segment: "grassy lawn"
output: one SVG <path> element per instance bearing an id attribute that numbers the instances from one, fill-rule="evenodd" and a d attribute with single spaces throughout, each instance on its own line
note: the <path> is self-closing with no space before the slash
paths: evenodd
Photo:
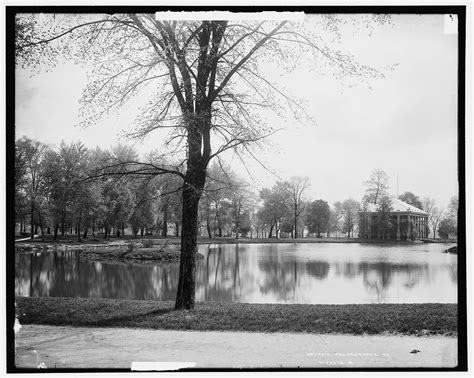
<path id="1" fill-rule="evenodd" d="M 352 305 L 298 305 L 198 302 L 193 311 L 173 311 L 174 302 L 102 299 L 70 298 L 40 298 L 16 297 L 16 312 L 21 324 L 39 324 L 102 327 L 119 327 L 185 330 L 276 332 L 367 334 L 445 335 L 453 336 L 457 335 L 457 304 L 374 304 Z"/>

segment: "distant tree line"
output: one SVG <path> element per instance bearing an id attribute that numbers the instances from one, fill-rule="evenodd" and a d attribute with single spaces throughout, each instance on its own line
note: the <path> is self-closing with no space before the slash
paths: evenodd
<path id="1" fill-rule="evenodd" d="M 89 149 L 79 142 L 67 144 L 62 142 L 56 149 L 24 136 L 15 142 L 15 213 L 18 232 L 23 235 L 52 234 L 54 239 L 67 234 L 75 234 L 77 238 L 122 236 L 128 233 L 135 237 L 146 235 L 166 237 L 180 235 L 182 204 L 181 198 L 182 182 L 177 174 L 154 174 L 150 167 L 174 166 L 166 158 L 153 151 L 144 157 L 145 163 L 138 163 L 138 154 L 133 148 L 119 144 L 107 150 L 98 148 Z M 365 184 L 367 188 L 361 203 L 351 198 L 330 205 L 322 199 L 309 200 L 306 192 L 310 185 L 308 177 L 293 177 L 289 180 L 276 182 L 271 188 L 263 188 L 257 193 L 227 166 L 215 163 L 207 169 L 207 178 L 202 198 L 199 204 L 199 226 L 201 235 L 211 238 L 228 237 L 274 238 L 323 237 L 368 237 L 368 207 L 376 207 L 378 227 L 382 238 L 386 238 L 393 226 L 390 216 L 392 201 L 388 194 L 389 177 L 382 169 L 375 169 Z M 432 235 L 446 239 L 457 237 L 457 197 L 453 197 L 447 211 L 439 209 L 432 198 L 421 199 L 411 192 L 404 192 L 399 199 L 428 213 Z"/>

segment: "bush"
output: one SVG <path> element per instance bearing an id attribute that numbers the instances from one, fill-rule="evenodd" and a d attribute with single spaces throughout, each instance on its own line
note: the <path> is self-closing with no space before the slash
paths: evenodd
<path id="1" fill-rule="evenodd" d="M 146 239 L 142 241 L 142 246 L 145 248 L 152 248 L 153 246 L 153 240 L 151 239 Z"/>

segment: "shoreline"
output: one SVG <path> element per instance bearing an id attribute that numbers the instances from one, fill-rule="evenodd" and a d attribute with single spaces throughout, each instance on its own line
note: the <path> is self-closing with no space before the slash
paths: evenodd
<path id="1" fill-rule="evenodd" d="M 143 248 L 145 244 L 151 244 L 155 247 L 159 248 L 168 245 L 176 248 L 180 246 L 181 242 L 180 238 L 122 238 L 107 240 L 94 238 L 85 240 L 82 243 L 72 239 L 48 240 L 43 241 L 36 239 L 30 240 L 15 241 L 15 248 L 17 252 L 68 250 L 76 250 L 120 248 L 121 249 L 129 247 L 132 243 L 138 249 Z M 406 241 L 392 240 L 364 239 L 322 238 L 318 239 L 314 238 L 283 239 L 253 238 L 227 238 L 217 239 L 201 238 L 197 240 L 197 245 L 224 244 L 302 244 L 337 243 L 367 244 L 406 245 L 429 243 L 435 243 L 452 244 L 457 242 L 440 240 L 433 241 L 425 240 Z"/>

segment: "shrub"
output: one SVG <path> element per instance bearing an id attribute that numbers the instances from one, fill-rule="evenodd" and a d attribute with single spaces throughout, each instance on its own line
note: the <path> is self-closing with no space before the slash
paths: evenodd
<path id="1" fill-rule="evenodd" d="M 146 239 L 142 241 L 142 246 L 145 248 L 152 248 L 153 246 L 153 240 L 151 239 Z"/>

